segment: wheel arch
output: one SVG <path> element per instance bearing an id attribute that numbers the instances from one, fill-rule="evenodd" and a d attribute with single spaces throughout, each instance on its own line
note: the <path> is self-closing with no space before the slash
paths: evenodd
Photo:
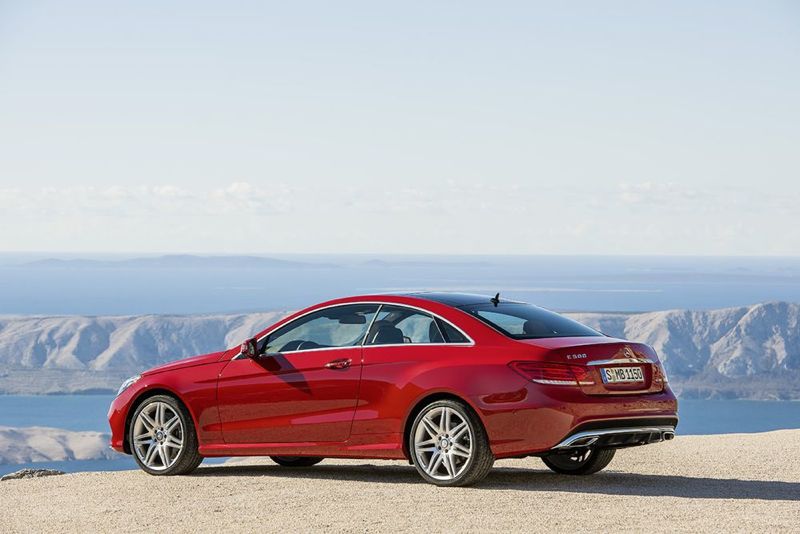
<path id="1" fill-rule="evenodd" d="M 411 462 L 411 457 L 408 444 L 410 434 L 414 421 L 419 413 L 426 405 L 439 400 L 451 400 L 461 402 L 477 416 L 486 431 L 486 425 L 483 417 L 479 410 L 466 398 L 451 391 L 436 391 L 434 392 L 429 392 L 419 398 L 412 404 L 412 408 L 408 411 L 403 425 L 402 438 L 402 451 L 407 460 Z"/>

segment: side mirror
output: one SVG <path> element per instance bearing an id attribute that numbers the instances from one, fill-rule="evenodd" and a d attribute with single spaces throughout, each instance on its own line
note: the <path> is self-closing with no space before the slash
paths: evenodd
<path id="1" fill-rule="evenodd" d="M 242 343 L 241 348 L 241 353 L 247 357 L 253 359 L 257 358 L 258 348 L 257 349 L 258 342 L 257 338 L 250 338 Z"/>

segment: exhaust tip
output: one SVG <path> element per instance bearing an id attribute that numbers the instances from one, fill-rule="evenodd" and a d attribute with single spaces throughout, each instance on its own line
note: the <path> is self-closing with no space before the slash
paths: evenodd
<path id="1" fill-rule="evenodd" d="M 574 441 L 569 445 L 572 447 L 583 447 L 590 446 L 600 438 L 597 436 L 587 436 Z"/>
<path id="2" fill-rule="evenodd" d="M 674 432 L 668 431 L 669 432 L 664 432 L 662 436 L 663 438 L 663 440 L 668 441 L 674 439 L 675 435 Z"/>

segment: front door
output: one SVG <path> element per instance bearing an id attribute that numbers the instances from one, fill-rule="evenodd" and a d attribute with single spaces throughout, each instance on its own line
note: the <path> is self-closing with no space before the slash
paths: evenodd
<path id="1" fill-rule="evenodd" d="M 301 317 L 271 333 L 259 344 L 262 355 L 258 359 L 238 358 L 231 361 L 221 372 L 218 383 L 218 402 L 225 443 L 265 443 L 342 442 L 349 437 L 357 402 L 361 367 L 361 344 L 378 306 L 360 304 L 327 308 Z"/>

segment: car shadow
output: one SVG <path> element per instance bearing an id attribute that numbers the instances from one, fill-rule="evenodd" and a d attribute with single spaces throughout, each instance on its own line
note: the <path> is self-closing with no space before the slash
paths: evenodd
<path id="1" fill-rule="evenodd" d="M 507 490 L 549 492 L 566 492 L 590 494 L 679 497 L 701 499 L 731 499 L 800 501 L 800 483 L 779 481 L 764 481 L 670 475 L 638 474 L 610 470 L 590 476 L 582 477 L 560 475 L 544 470 L 495 467 L 484 481 L 469 489 L 482 490 Z M 405 465 L 326 465 L 322 464 L 308 468 L 290 468 L 273 465 L 228 465 L 201 467 L 190 476 L 203 477 L 253 476 L 352 481 L 371 483 L 424 484 L 413 467 Z"/>

